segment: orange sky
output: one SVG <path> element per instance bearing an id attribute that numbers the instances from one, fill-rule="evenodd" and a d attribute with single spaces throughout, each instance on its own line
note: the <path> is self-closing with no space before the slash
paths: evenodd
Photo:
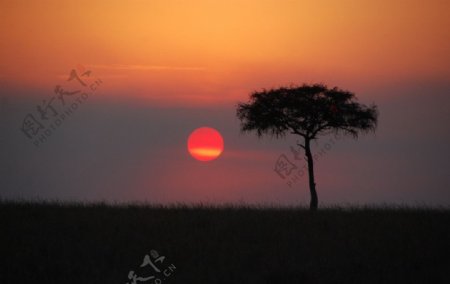
<path id="1" fill-rule="evenodd" d="M 178 1 L 169 0 L 135 1 L 1 1 L 0 30 L 2 37 L 0 48 L 0 81 L 50 89 L 78 63 L 88 67 L 106 82 L 107 93 L 147 98 L 161 101 L 216 102 L 241 100 L 251 89 L 302 81 L 322 81 L 347 88 L 375 81 L 379 84 L 388 80 L 448 79 L 450 72 L 450 1 L 387 0 L 373 1 L 346 0 L 328 1 L 230 0 L 226 1 L 208 0 Z"/>
<path id="2" fill-rule="evenodd" d="M 4 196 L 41 194 L 45 197 L 107 198 L 123 200 L 146 197 L 164 201 L 198 201 L 210 197 L 221 201 L 296 202 L 308 200 L 307 180 L 304 176 L 293 190 L 273 169 L 280 154 L 290 155 L 290 148 L 298 137 L 288 140 L 258 139 L 253 135 L 241 135 L 235 112 L 237 101 L 246 101 L 251 91 L 283 85 L 319 82 L 353 91 L 364 104 L 376 103 L 381 111 L 377 133 L 353 142 L 341 140 L 317 165 L 317 181 L 321 200 L 341 202 L 350 201 L 423 200 L 448 202 L 448 147 L 450 140 L 448 129 L 450 98 L 450 1 L 382 0 L 375 1 L 353 0 L 306 1 L 276 0 L 90 0 L 71 1 L 61 0 L 0 0 L 0 125 L 3 140 L 0 156 L 7 175 L 0 179 L 0 194 Z M 19 129 L 28 113 L 37 114 L 37 105 L 53 97 L 56 84 L 66 90 L 66 80 L 71 69 L 84 66 L 103 82 L 97 92 L 38 149 Z M 201 126 L 215 127 L 222 134 L 225 145 L 222 155 L 215 161 L 204 163 L 193 160 L 186 149 L 189 133 Z"/>

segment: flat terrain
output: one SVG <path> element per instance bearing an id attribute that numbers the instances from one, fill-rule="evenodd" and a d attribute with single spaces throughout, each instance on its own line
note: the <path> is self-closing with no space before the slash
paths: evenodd
<path id="1" fill-rule="evenodd" d="M 370 283 L 450 283 L 450 211 L 442 209 L 410 208 L 329 208 L 313 212 L 303 209 L 237 207 L 177 206 L 167 208 L 141 205 L 119 205 L 41 202 L 37 203 L 0 201 L 0 283 L 133 283 L 128 277 L 130 270 L 134 271 L 135 283 Z"/>

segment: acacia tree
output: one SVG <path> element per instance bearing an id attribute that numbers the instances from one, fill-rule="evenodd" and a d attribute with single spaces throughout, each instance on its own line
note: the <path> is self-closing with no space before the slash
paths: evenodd
<path id="1" fill-rule="evenodd" d="M 357 138 L 359 134 L 375 130 L 377 125 L 378 111 L 376 105 L 368 106 L 358 103 L 354 93 L 336 88 L 329 88 L 322 84 L 283 87 L 251 93 L 248 103 L 238 103 L 237 110 L 237 116 L 241 122 L 241 132 L 255 132 L 260 137 L 265 134 L 278 138 L 290 134 L 301 136 L 304 143 L 298 142 L 298 146 L 303 147 L 307 163 L 310 194 L 310 210 L 316 210 L 318 206 L 318 198 L 314 176 L 314 163 L 311 148 L 311 141 L 316 139 L 320 136 L 332 133 L 348 135 Z"/>

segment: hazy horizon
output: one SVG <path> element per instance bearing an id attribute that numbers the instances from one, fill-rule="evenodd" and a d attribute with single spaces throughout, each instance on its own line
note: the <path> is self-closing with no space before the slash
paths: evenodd
<path id="1" fill-rule="evenodd" d="M 441 1 L 379 1 L 370 4 L 359 1 L 265 1 L 223 2 L 200 0 L 187 3 L 180 1 L 134 1 L 123 5 L 104 1 L 70 3 L 57 1 L 22 2 L 1 2 L 0 85 L 0 198 L 37 198 L 69 200 L 145 201 L 159 203 L 270 203 L 282 205 L 306 204 L 310 201 L 307 176 L 299 177 L 296 182 L 280 177 L 274 170 L 276 161 L 283 153 L 300 167 L 305 163 L 294 159 L 289 148 L 301 137 L 289 136 L 284 139 L 258 138 L 252 134 L 241 134 L 235 112 L 237 103 L 247 101 L 250 93 L 262 89 L 306 83 L 322 83 L 354 92 L 362 104 L 377 104 L 380 112 L 377 131 L 354 140 L 349 137 L 336 140 L 316 162 L 316 181 L 320 204 L 368 203 L 373 204 L 390 203 L 450 205 L 450 149 L 450 77 L 449 4 Z M 91 70 L 83 79 L 101 80 L 98 86 L 46 140 L 37 147 L 21 129 L 25 117 L 31 113 L 38 116 L 37 106 L 57 95 L 54 88 L 59 85 L 66 90 L 75 90 L 74 81 L 67 81 L 72 70 L 82 73 Z M 188 136 L 195 129 L 203 126 L 213 127 L 221 133 L 224 140 L 224 152 L 215 161 L 198 162 L 189 155 L 186 146 Z M 333 136 L 323 136 L 312 148 L 317 154 Z M 60 113 L 64 110 L 59 99 L 54 99 Z M 74 98 L 66 96 L 68 108 Z"/>

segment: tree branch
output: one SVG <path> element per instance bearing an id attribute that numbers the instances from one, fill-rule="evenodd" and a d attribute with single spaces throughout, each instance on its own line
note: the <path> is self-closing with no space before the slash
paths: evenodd
<path id="1" fill-rule="evenodd" d="M 297 139 L 297 145 L 303 148 L 303 149 L 307 149 L 305 147 L 305 145 L 304 145 L 299 142 L 298 141 Z"/>
<path id="2" fill-rule="evenodd" d="M 311 136 L 314 137 L 321 131 L 325 129 L 330 126 L 328 123 L 326 123 L 320 126 L 313 132 Z"/>
<path id="3" fill-rule="evenodd" d="M 303 133 L 299 131 L 290 124 L 289 122 L 285 121 L 285 124 L 293 131 L 290 133 L 294 134 L 301 135 L 299 136 L 306 137 L 306 134 Z"/>

